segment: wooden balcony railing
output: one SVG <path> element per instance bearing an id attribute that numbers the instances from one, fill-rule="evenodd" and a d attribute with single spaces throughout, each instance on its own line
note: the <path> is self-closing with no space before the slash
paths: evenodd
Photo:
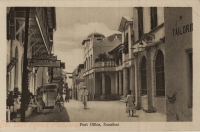
<path id="1" fill-rule="evenodd" d="M 95 63 L 95 67 L 116 67 L 118 65 L 114 62 L 116 61 L 100 61 Z"/>
<path id="2" fill-rule="evenodd" d="M 37 7 L 35 11 L 36 11 L 36 14 L 39 22 L 43 37 L 44 37 L 44 40 L 47 47 L 47 50 L 51 49 L 50 48 L 49 43 L 50 45 L 49 40 L 49 36 L 48 38 L 49 34 L 48 33 L 47 18 L 48 20 L 47 15 L 45 9 L 46 8 L 38 7 Z"/>

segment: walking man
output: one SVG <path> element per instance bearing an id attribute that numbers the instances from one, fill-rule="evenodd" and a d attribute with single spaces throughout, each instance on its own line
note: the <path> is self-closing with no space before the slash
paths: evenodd
<path id="1" fill-rule="evenodd" d="M 84 85 L 84 88 L 81 94 L 81 97 L 84 105 L 84 109 L 88 108 L 87 107 L 87 101 L 88 91 Z"/>

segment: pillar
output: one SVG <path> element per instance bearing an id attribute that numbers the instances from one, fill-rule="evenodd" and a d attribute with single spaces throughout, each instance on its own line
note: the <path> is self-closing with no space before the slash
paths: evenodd
<path id="1" fill-rule="evenodd" d="M 94 71 L 93 76 L 93 94 L 96 94 L 96 81 L 95 83 L 96 79 L 96 76 Z"/>
<path id="2" fill-rule="evenodd" d="M 119 95 L 122 95 L 122 73 L 123 72 L 119 71 Z"/>
<path id="3" fill-rule="evenodd" d="M 146 48 L 146 67 L 147 81 L 147 88 L 148 102 L 148 113 L 150 112 L 154 112 L 154 110 L 152 102 L 153 101 L 152 92 L 153 91 L 152 88 L 153 90 L 152 85 L 152 68 L 151 53 L 151 48 L 149 47 L 150 48 Z"/>
<path id="4" fill-rule="evenodd" d="M 131 66 L 130 69 L 130 89 L 132 92 L 132 93 L 134 96 L 135 98 L 135 71 L 134 66 Z"/>
<path id="5" fill-rule="evenodd" d="M 102 73 L 102 94 L 105 94 L 105 73 Z"/>
<path id="6" fill-rule="evenodd" d="M 136 109 L 139 110 L 141 109 L 141 99 L 140 94 L 141 96 L 140 92 L 140 88 L 138 83 L 139 81 L 139 75 L 138 60 L 138 55 L 137 54 L 134 56 L 135 60 L 134 58 L 135 67 L 134 72 L 135 70 L 135 77 L 134 75 L 135 79 L 135 94 L 136 98 L 135 96 L 136 102 Z"/>
<path id="7" fill-rule="evenodd" d="M 115 72 L 115 93 L 118 94 L 119 94 L 118 87 L 119 87 L 118 84 L 118 72 Z"/>
<path id="8" fill-rule="evenodd" d="M 123 71 L 123 95 L 125 98 L 128 93 L 128 79 L 127 68 L 124 68 Z"/>

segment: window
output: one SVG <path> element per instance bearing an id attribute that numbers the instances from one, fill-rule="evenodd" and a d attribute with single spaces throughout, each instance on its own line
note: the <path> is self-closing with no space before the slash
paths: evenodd
<path id="1" fill-rule="evenodd" d="M 188 60 L 189 64 L 189 81 L 188 96 L 188 108 L 192 108 L 193 106 L 193 63 L 192 65 L 193 62 L 192 55 L 191 51 L 189 54 L 188 52 L 188 58 L 189 62 Z"/>
<path id="2" fill-rule="evenodd" d="M 157 25 L 157 7 L 151 7 L 150 10 L 151 15 L 150 13 L 151 16 L 151 29 L 155 28 Z"/>
<path id="3" fill-rule="evenodd" d="M 129 52 L 128 39 L 128 33 L 126 33 L 125 40 L 124 39 L 124 43 L 123 47 L 124 45 L 123 49 L 123 53 L 127 54 Z"/>
<path id="4" fill-rule="evenodd" d="M 147 58 L 143 57 L 141 63 L 141 91 L 142 89 L 141 94 L 143 95 L 147 95 L 147 86 L 146 73 L 146 59 Z"/>
<path id="5" fill-rule="evenodd" d="M 141 7 L 139 7 L 137 11 L 139 12 L 137 12 L 138 14 L 138 36 L 140 39 L 143 34 L 143 8 Z"/>
<path id="6" fill-rule="evenodd" d="M 93 66 L 93 59 L 91 54 L 91 69 Z"/>
<path id="7" fill-rule="evenodd" d="M 165 85 L 164 70 L 164 56 L 161 50 L 159 50 L 156 56 L 155 66 L 156 70 L 156 96 L 165 96 Z"/>

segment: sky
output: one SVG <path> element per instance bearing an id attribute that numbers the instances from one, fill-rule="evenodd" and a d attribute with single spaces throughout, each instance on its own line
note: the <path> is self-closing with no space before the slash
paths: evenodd
<path id="1" fill-rule="evenodd" d="M 83 64 L 83 50 L 84 46 L 81 44 L 84 39 L 86 39 L 89 34 L 96 31 L 97 32 L 104 34 L 106 37 L 115 33 L 120 33 L 118 30 L 119 26 L 122 16 L 128 16 L 132 17 L 133 12 L 133 8 L 131 7 L 56 7 L 56 22 L 57 26 L 56 30 L 54 34 L 54 48 L 53 50 L 55 55 L 57 55 L 57 58 L 63 62 L 65 62 L 65 71 L 68 72 L 72 73 L 76 67 L 80 64 Z"/>

